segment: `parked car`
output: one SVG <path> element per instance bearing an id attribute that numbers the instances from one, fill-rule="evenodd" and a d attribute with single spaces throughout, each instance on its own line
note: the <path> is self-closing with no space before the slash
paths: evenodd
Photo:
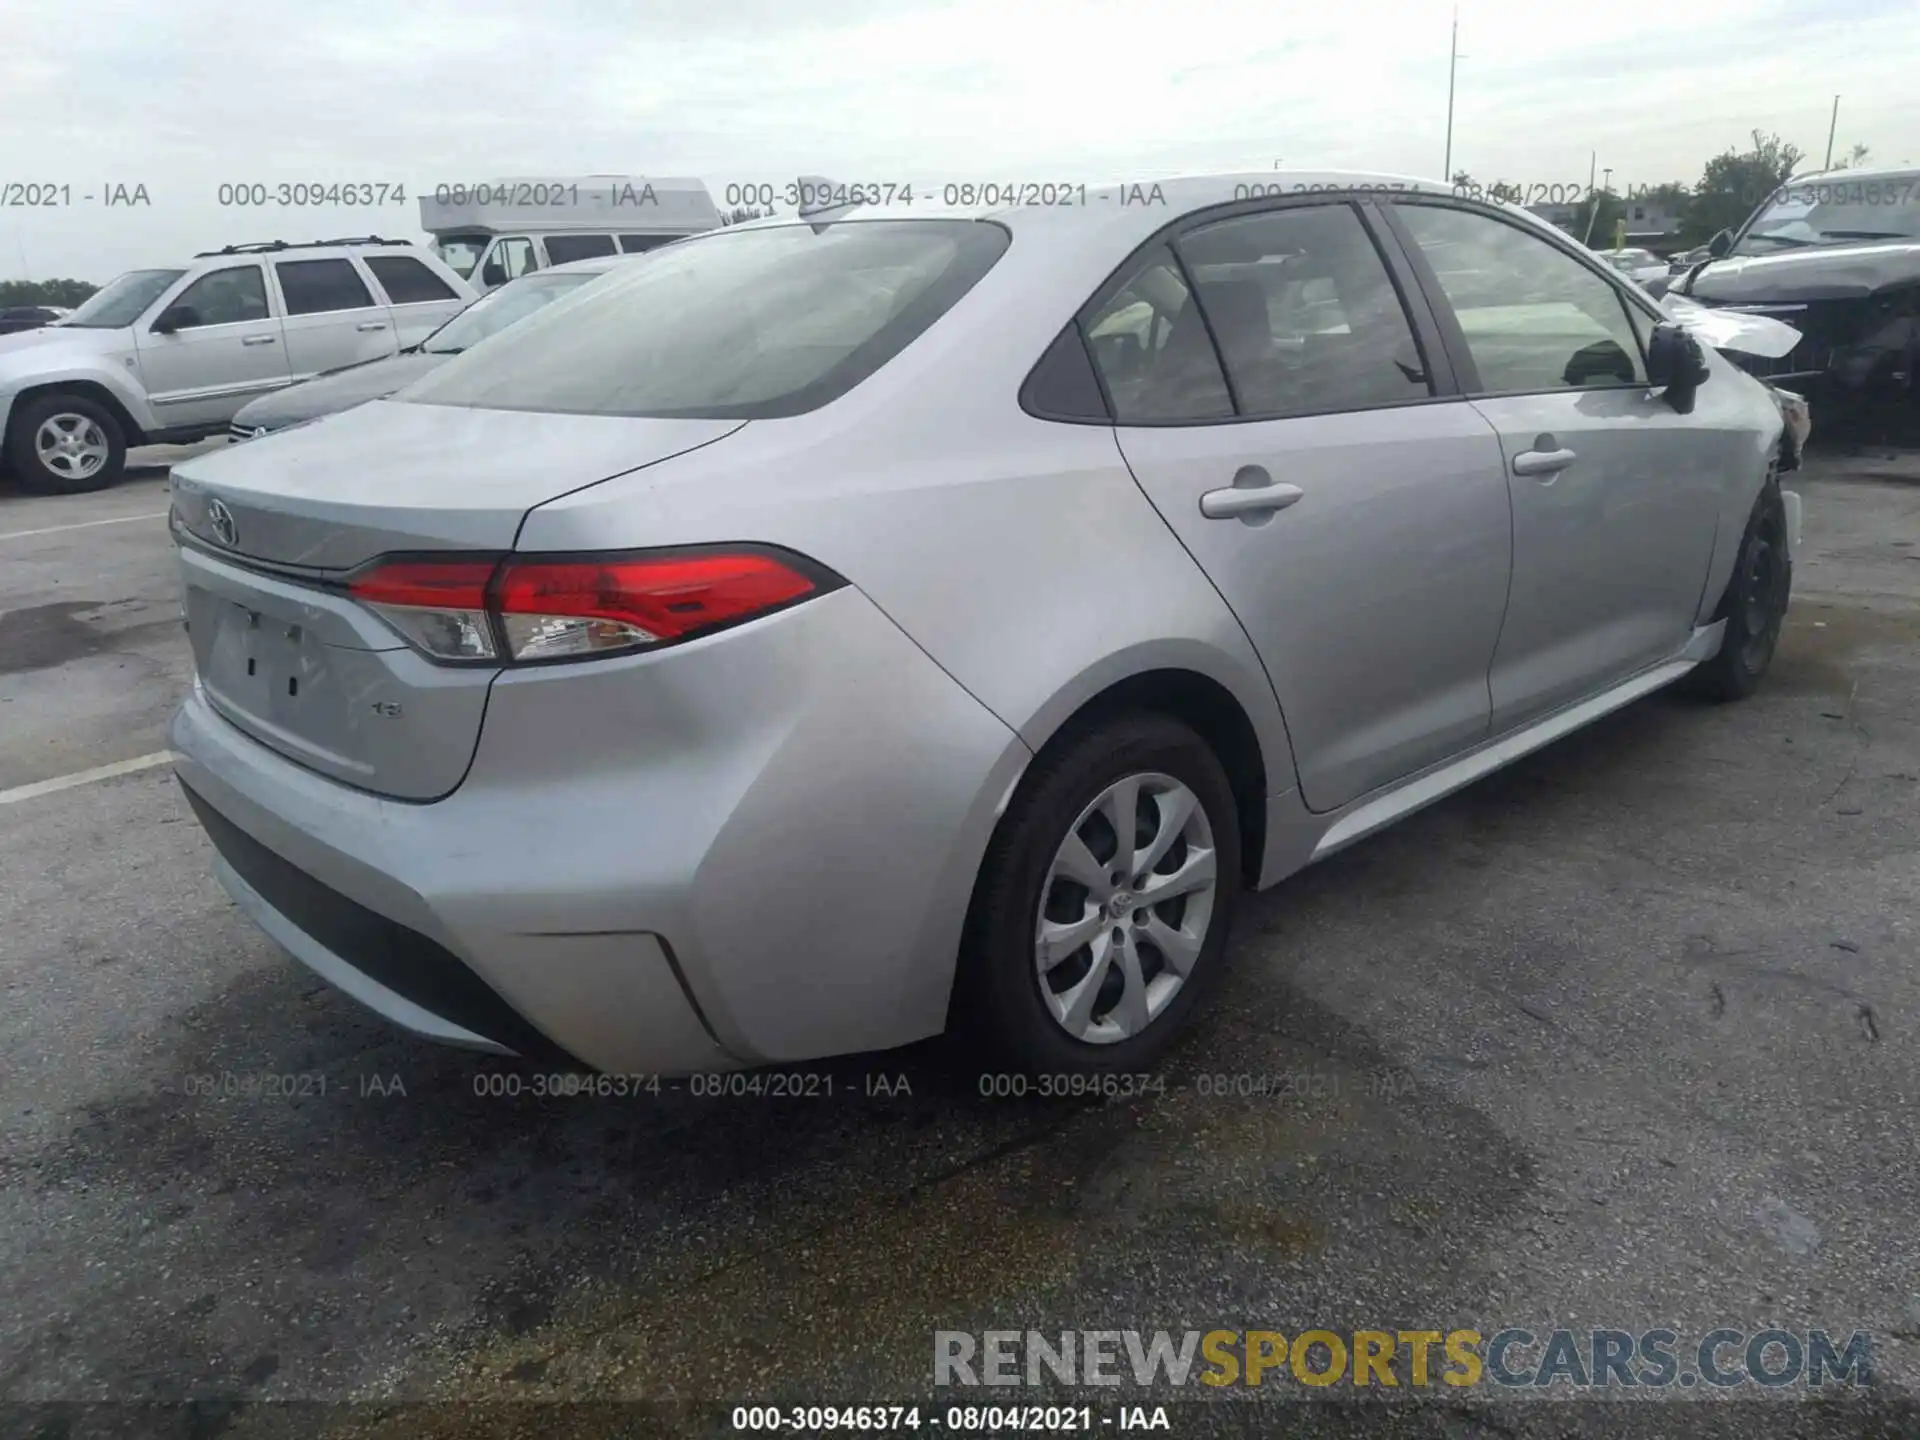
<path id="1" fill-rule="evenodd" d="M 1621 248 L 1596 252 L 1613 267 L 1640 285 L 1657 298 L 1665 291 L 1669 277 L 1669 264 L 1652 252 L 1643 248 Z"/>
<path id="2" fill-rule="evenodd" d="M 68 313 L 56 307 L 40 306 L 0 307 L 0 334 L 7 334 L 36 329 L 52 324 Z"/>
<path id="3" fill-rule="evenodd" d="M 391 356 L 360 362 L 249 401 L 235 416 L 228 430 L 231 443 L 255 439 L 389 395 L 468 349 L 621 264 L 626 257 L 616 256 L 568 264 L 529 274 L 483 296 L 423 340 Z"/>
<path id="4" fill-rule="evenodd" d="M 896 1046 L 959 1025 L 985 1042 L 980 1056 L 1045 1072 L 1137 1072 L 1155 1061 L 1218 974 L 1236 902 L 1622 705 L 1677 681 L 1730 700 L 1761 684 L 1789 601 L 1792 535 L 1774 465 L 1783 419 L 1771 396 L 1576 242 L 1516 207 L 1456 199 L 1445 182 L 1271 173 L 1160 181 L 1161 205 L 1091 190 L 1084 205 L 933 217 L 863 208 L 752 223 L 684 241 L 348 416 L 175 466 L 171 504 L 197 675 L 170 733 L 178 774 L 236 903 L 293 955 L 351 996 L 424 1037 L 624 1074 L 735 1068 Z M 1427 255 L 1475 256 L 1462 304 Z"/>
<path id="5" fill-rule="evenodd" d="M 434 251 L 479 290 L 491 289 L 543 268 L 588 259 L 644 252 L 721 226 L 722 218 L 703 180 L 606 174 L 562 179 L 507 179 L 470 185 L 442 186 L 420 199 L 422 229 L 433 237 Z"/>
<path id="6" fill-rule="evenodd" d="M 405 242 L 369 237 L 298 245 L 279 242 L 231 246 L 197 255 L 184 265 L 128 272 L 108 284 L 57 324 L 0 338 L 0 451 L 26 489 L 71 494 L 103 488 L 119 478 L 129 446 L 189 442 L 225 431 L 234 414 L 251 399 L 347 364 L 387 356 L 419 342 L 473 300 L 475 292 L 436 256 Z"/>
<path id="7" fill-rule="evenodd" d="M 1752 373 L 1808 390 L 1812 397 L 1846 403 L 1913 403 L 1920 391 L 1920 170 L 1905 168 L 1824 172 L 1791 179 L 1758 207 L 1737 235 L 1723 231 L 1710 242 L 1711 263 L 1676 284 L 1676 290 L 1701 305 L 1786 319 L 1805 335 L 1793 353 L 1773 360 L 1743 360 Z"/>

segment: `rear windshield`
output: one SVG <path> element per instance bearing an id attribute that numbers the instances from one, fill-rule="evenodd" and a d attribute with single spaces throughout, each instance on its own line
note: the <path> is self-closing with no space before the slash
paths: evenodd
<path id="1" fill-rule="evenodd" d="M 773 418 L 804 413 L 844 394 L 891 359 L 962 297 L 1006 250 L 1010 236 L 995 224 L 969 220 L 846 221 L 820 229 L 799 225 L 712 234 L 663 248 L 646 262 L 616 272 L 588 296 L 538 312 L 514 326 L 513 343 L 474 349 L 397 394 L 401 401 L 479 408 L 638 417 Z"/>

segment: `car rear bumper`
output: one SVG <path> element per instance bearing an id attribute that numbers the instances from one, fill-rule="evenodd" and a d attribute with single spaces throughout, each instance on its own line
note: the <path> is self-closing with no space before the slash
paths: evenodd
<path id="1" fill-rule="evenodd" d="M 689 1073 L 889 1047 L 942 1029 L 964 909 L 999 806 L 1030 755 L 1017 737 L 932 662 L 858 591 L 846 589 L 722 635 L 660 653 L 507 673 L 495 684 L 469 777 L 452 795 L 431 804 L 387 799 L 315 774 L 258 743 L 216 713 L 196 685 L 172 727 L 177 774 L 215 845 L 219 876 L 242 909 L 294 956 L 345 992 L 416 1034 L 444 1042 L 627 1073 Z"/>

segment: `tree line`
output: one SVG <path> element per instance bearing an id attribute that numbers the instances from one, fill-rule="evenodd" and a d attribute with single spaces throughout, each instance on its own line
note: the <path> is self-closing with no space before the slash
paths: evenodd
<path id="1" fill-rule="evenodd" d="M 1677 243 L 1681 249 L 1701 245 L 1722 229 L 1737 231 L 1765 197 L 1794 175 L 1805 155 L 1797 146 L 1755 129 L 1749 150 L 1730 149 L 1708 161 L 1698 184 L 1671 182 L 1635 189 L 1625 196 L 1602 186 L 1577 205 L 1569 227 L 1577 237 L 1590 236 L 1597 245 L 1611 245 L 1616 224 L 1627 216 L 1629 205 L 1639 205 L 1677 217 Z M 1832 167 L 1837 170 L 1856 167 L 1868 159 L 1868 147 L 1857 144 Z M 1522 187 L 1495 183 L 1485 186 L 1485 192 L 1497 198 L 1521 201 Z M 1471 176 L 1462 170 L 1450 178 L 1456 186 L 1475 186 Z"/>
<path id="2" fill-rule="evenodd" d="M 70 308 L 78 307 L 98 289 L 94 284 L 74 279 L 54 279 L 43 281 L 0 281 L 0 308 L 43 306 Z"/>

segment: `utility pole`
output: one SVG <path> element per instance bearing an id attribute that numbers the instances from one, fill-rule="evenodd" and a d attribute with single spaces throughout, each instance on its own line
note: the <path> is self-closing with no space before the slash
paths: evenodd
<path id="1" fill-rule="evenodd" d="M 1455 76 L 1457 64 L 1458 10 L 1455 5 L 1452 21 L 1452 35 L 1450 47 L 1449 80 L 1446 127 L 1445 156 L 1443 163 L 1443 177 L 1451 184 L 1452 180 L 1451 159 L 1451 145 L 1455 92 Z"/>
<path id="2" fill-rule="evenodd" d="M 1836 94 L 1834 98 L 1824 169 L 1831 169 L 1834 139 L 1837 126 L 1837 112 L 1841 96 Z"/>
<path id="3" fill-rule="evenodd" d="M 1590 171 L 1588 197 L 1589 217 L 1582 241 L 1584 246 L 1590 239 L 1593 226 L 1597 213 L 1597 196 L 1594 183 L 1597 164 L 1597 151 L 1590 152 Z"/>

